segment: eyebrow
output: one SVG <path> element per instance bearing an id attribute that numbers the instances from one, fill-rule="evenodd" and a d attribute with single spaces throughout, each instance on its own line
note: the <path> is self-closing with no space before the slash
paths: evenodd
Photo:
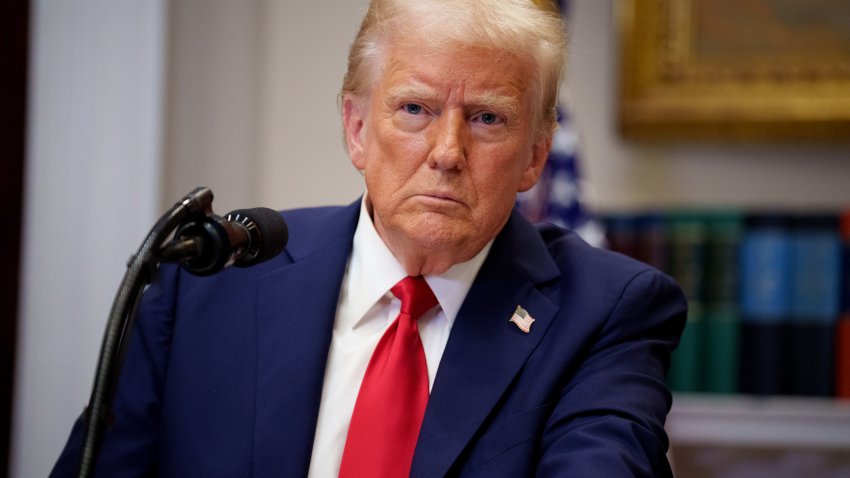
<path id="1" fill-rule="evenodd" d="M 488 91 L 480 95 L 476 95 L 472 97 L 470 102 L 471 104 L 484 106 L 497 112 L 504 112 L 514 117 L 518 115 L 519 111 L 519 99 L 515 96 L 500 94 L 492 91 Z"/>
<path id="2" fill-rule="evenodd" d="M 433 101 L 438 99 L 438 95 L 431 89 L 422 85 L 414 84 L 406 84 L 404 85 L 397 85 L 388 90 L 387 96 L 394 101 L 405 98 L 410 98 Z"/>
<path id="3" fill-rule="evenodd" d="M 519 111 L 519 101 L 516 96 L 501 94 L 494 91 L 485 91 L 485 92 L 468 97 L 464 104 L 478 106 L 482 106 L 497 112 L 502 112 L 515 117 Z M 424 85 L 412 84 L 398 85 L 388 90 L 387 95 L 393 102 L 406 98 L 418 99 L 425 101 L 439 101 L 439 96 L 436 92 Z"/>

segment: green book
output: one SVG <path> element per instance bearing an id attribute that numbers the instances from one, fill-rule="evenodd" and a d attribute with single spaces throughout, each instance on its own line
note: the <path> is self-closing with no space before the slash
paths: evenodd
<path id="1" fill-rule="evenodd" d="M 688 319 L 679 346 L 673 353 L 671 367 L 668 376 L 668 383 L 673 391 L 694 392 L 704 391 L 705 384 L 702 374 L 702 366 L 705 319 L 704 295 L 705 287 L 705 276 L 704 269 L 708 235 L 706 224 L 701 214 L 691 211 L 680 211 L 668 214 L 669 252 L 669 274 L 675 278 L 682 288 L 687 298 L 689 306 Z"/>
<path id="2" fill-rule="evenodd" d="M 737 393 L 739 380 L 738 373 L 740 365 L 740 317 L 738 305 L 739 295 L 739 250 L 744 228 L 744 218 L 742 213 L 735 211 L 718 211 L 707 214 L 707 244 L 705 258 L 705 314 L 702 371 L 705 381 L 705 391 L 720 393 Z"/>

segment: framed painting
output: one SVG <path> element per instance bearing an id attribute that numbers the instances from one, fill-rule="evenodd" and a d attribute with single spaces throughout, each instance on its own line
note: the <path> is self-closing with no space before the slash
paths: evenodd
<path id="1" fill-rule="evenodd" d="M 626 138 L 668 140 L 829 140 L 850 141 L 850 0 L 620 0 L 617 11 L 620 28 L 621 54 L 619 117 L 621 131 Z"/>

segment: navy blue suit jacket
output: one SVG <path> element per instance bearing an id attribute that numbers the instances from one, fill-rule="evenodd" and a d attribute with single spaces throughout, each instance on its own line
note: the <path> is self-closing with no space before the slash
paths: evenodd
<path id="1" fill-rule="evenodd" d="M 591 477 L 670 476 L 663 425 L 672 399 L 663 379 L 685 320 L 686 301 L 671 278 L 623 256 L 588 246 L 572 233 L 550 226 L 533 227 L 515 211 L 494 243 L 454 323 L 429 400 L 414 457 L 411 477 L 463 476 L 498 477 L 554 476 Z M 270 262 L 247 269 L 230 269 L 213 277 L 197 278 L 170 266 L 162 267 L 142 303 L 114 406 L 115 422 L 106 435 L 97 472 L 101 476 L 301 477 L 307 474 L 338 297 L 359 212 L 359 201 L 347 207 L 306 209 L 284 212 L 292 237 L 285 252 Z M 82 438 L 82 420 L 78 420 L 53 476 L 73 476 L 78 463 Z M 536 319 L 528 335 L 508 321 L 518 304 Z"/>

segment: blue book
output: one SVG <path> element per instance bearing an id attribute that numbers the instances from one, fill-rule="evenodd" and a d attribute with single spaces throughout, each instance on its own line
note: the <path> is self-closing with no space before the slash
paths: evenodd
<path id="1" fill-rule="evenodd" d="M 790 361 L 789 348 L 786 342 L 785 325 L 790 315 L 792 302 L 794 255 L 793 238 L 786 216 L 779 214 L 754 214 L 747 217 L 745 231 L 742 239 L 740 255 L 740 290 L 741 336 L 739 388 L 744 393 L 763 395 L 788 393 L 790 389 L 786 371 Z"/>
<path id="2" fill-rule="evenodd" d="M 833 396 L 834 389 L 835 328 L 840 314 L 841 298 L 842 246 L 838 228 L 838 215 L 811 215 L 794 218 L 793 251 L 794 263 L 792 303 L 789 323 L 790 361 L 790 394 L 801 395 Z"/>

